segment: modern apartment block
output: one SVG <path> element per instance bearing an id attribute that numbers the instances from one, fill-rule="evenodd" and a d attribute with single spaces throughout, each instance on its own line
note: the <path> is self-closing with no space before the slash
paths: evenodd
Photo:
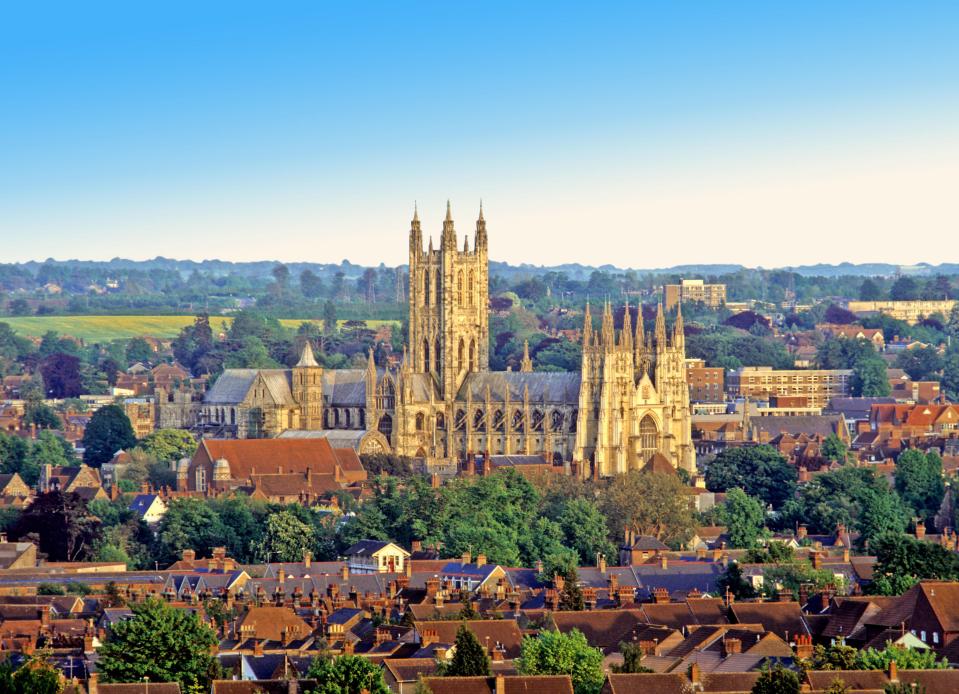
<path id="1" fill-rule="evenodd" d="M 850 301 L 847 306 L 848 310 L 857 314 L 871 314 L 880 313 L 911 324 L 917 323 L 921 318 L 930 316 L 938 312 L 947 318 L 956 304 L 956 300 L 911 300 L 909 301 Z"/>
<path id="2" fill-rule="evenodd" d="M 667 310 L 672 310 L 679 302 L 700 302 L 711 308 L 718 308 L 724 305 L 726 301 L 726 284 L 708 284 L 700 279 L 682 279 L 680 284 L 664 285 L 664 303 Z"/>
<path id="3" fill-rule="evenodd" d="M 727 393 L 732 397 L 748 397 L 754 399 L 767 399 L 773 396 L 801 396 L 807 398 L 808 407 L 824 407 L 831 398 L 849 396 L 852 370 L 844 369 L 831 370 L 819 369 L 802 369 L 780 370 L 770 367 L 760 366 L 758 367 L 746 367 L 730 371 L 727 380 Z"/>

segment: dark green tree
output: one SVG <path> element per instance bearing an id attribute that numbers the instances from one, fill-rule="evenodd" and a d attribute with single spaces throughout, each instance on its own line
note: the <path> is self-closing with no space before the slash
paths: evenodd
<path id="1" fill-rule="evenodd" d="M 925 347 L 921 346 L 903 351 L 897 356 L 895 364 L 898 368 L 902 368 L 914 380 L 938 380 L 939 373 L 943 367 L 943 361 L 936 348 L 931 346 Z"/>
<path id="2" fill-rule="evenodd" d="M 84 449 L 83 459 L 86 464 L 94 467 L 98 467 L 107 462 L 119 451 L 130 449 L 136 445 L 136 438 L 129 419 L 121 407 L 114 405 L 106 405 L 95 412 L 86 427 L 82 441 Z"/>
<path id="3" fill-rule="evenodd" d="M 146 679 L 152 682 L 178 682 L 183 689 L 200 688 L 206 690 L 218 672 L 217 662 L 212 653 L 218 642 L 216 632 L 199 618 L 197 614 L 170 606 L 158 599 L 150 599 L 131 606 L 132 616 L 114 625 L 105 642 L 98 651 L 98 670 L 106 682 L 141 682 Z"/>
<path id="4" fill-rule="evenodd" d="M 125 353 L 127 364 L 131 365 L 137 363 L 147 363 L 154 359 L 156 354 L 150 344 L 143 337 L 134 337 L 127 342 Z"/>
<path id="5" fill-rule="evenodd" d="M 777 663 L 776 667 L 763 669 L 759 677 L 751 690 L 752 694 L 799 694 L 801 687 L 799 675 Z"/>
<path id="6" fill-rule="evenodd" d="M 732 561 L 727 565 L 726 569 L 717 581 L 717 586 L 724 595 L 728 591 L 735 599 L 739 600 L 752 598 L 756 597 L 757 593 L 751 582 L 744 577 L 742 570 L 738 562 Z"/>
<path id="7" fill-rule="evenodd" d="M 20 517 L 12 531 L 13 537 L 21 539 L 31 539 L 38 542 L 40 551 L 51 561 L 77 561 L 83 559 L 91 550 L 93 543 L 97 536 L 100 521 L 89 512 L 85 501 L 75 493 L 63 493 L 58 490 L 38 495 Z"/>
<path id="8" fill-rule="evenodd" d="M 570 675 L 576 694 L 599 694 L 604 682 L 603 661 L 603 653 L 597 648 L 591 647 L 583 634 L 576 628 L 567 633 L 543 630 L 536 636 L 524 636 L 521 646 L 521 654 L 517 664 L 519 672 L 524 675 Z"/>
<path id="9" fill-rule="evenodd" d="M 847 458 L 848 450 L 846 443 L 835 434 L 829 434 L 824 441 L 821 450 L 821 454 L 826 460 L 833 461 L 840 463 L 845 463 Z"/>
<path id="10" fill-rule="evenodd" d="M 750 496 L 758 498 L 777 509 L 794 493 L 798 476 L 797 470 L 773 447 L 766 445 L 726 448 L 706 468 L 706 482 L 708 490 L 716 492 L 725 492 L 738 486 Z"/>
<path id="11" fill-rule="evenodd" d="M 305 677 L 317 681 L 316 686 L 310 690 L 308 694 L 360 694 L 364 692 L 371 694 L 391 694 L 385 682 L 382 668 L 366 658 L 352 655 L 342 655 L 334 658 L 314 658 Z"/>
<path id="12" fill-rule="evenodd" d="M 934 450 L 924 454 L 915 448 L 901 452 L 896 462 L 895 479 L 895 487 L 903 501 L 913 509 L 923 520 L 938 512 L 945 493 L 945 488 L 942 473 L 942 460 Z"/>
<path id="13" fill-rule="evenodd" d="M 9 659 L 5 659 L 0 665 L 0 694 L 59 694 L 64 691 L 64 684 L 60 672 L 46 658 L 47 653 L 42 651 L 33 655 L 15 669 Z"/>
<path id="14" fill-rule="evenodd" d="M 477 676 L 490 677 L 490 659 L 486 650 L 466 624 L 461 624 L 457 631 L 453 657 L 445 669 L 443 675 L 460 677 Z"/>
<path id="15" fill-rule="evenodd" d="M 727 526 L 731 547 L 749 549 L 756 545 L 764 531 L 766 514 L 762 503 L 756 499 L 749 496 L 741 489 L 737 487 L 728 491 L 721 511 L 723 523 Z"/>

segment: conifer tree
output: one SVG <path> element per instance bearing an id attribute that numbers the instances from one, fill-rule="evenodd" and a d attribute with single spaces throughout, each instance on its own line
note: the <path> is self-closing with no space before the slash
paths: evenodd
<path id="1" fill-rule="evenodd" d="M 474 634 L 467 628 L 466 624 L 461 624 L 456 635 L 453 658 L 444 672 L 445 676 L 490 676 L 490 658 L 485 649 Z"/>

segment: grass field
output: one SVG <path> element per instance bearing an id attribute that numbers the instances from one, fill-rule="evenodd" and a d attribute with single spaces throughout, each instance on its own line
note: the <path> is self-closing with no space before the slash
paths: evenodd
<path id="1" fill-rule="evenodd" d="M 174 338 L 183 327 L 193 323 L 195 317 L 191 315 L 172 316 L 142 315 L 114 316 L 86 315 L 82 316 L 48 316 L 0 317 L 0 321 L 8 324 L 19 334 L 25 336 L 40 336 L 49 331 L 82 339 L 89 342 L 104 342 L 116 339 L 126 339 L 138 336 L 149 336 L 159 338 Z M 229 325 L 232 319 L 224 316 L 211 316 L 210 321 L 214 331 L 219 331 L 224 324 Z M 301 319 L 281 319 L 280 323 L 285 327 L 294 329 L 305 321 Z M 399 324 L 395 320 L 367 320 L 367 326 L 374 328 L 384 324 Z"/>

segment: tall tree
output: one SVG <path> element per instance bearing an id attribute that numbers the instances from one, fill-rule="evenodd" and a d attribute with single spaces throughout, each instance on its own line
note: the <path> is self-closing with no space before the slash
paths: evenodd
<path id="1" fill-rule="evenodd" d="M 390 694 L 390 690 L 386 684 L 383 675 L 383 669 L 366 658 L 353 655 L 343 655 L 333 658 L 314 658 L 305 677 L 316 681 L 316 686 L 309 690 L 309 694 Z"/>
<path id="2" fill-rule="evenodd" d="M 706 484 L 710 491 L 723 492 L 736 487 L 743 489 L 749 496 L 756 497 L 777 509 L 781 507 L 784 501 L 792 496 L 795 490 L 798 472 L 775 448 L 767 445 L 761 445 L 753 447 L 737 447 L 723 449 L 708 466 L 706 470 Z"/>
<path id="3" fill-rule="evenodd" d="M 315 540 L 313 529 L 307 524 L 298 519 L 291 510 L 284 510 L 268 516 L 262 537 L 258 545 L 258 553 L 262 559 L 266 561 L 293 562 L 301 560 L 306 550 L 312 550 Z"/>
<path id="4" fill-rule="evenodd" d="M 98 670 L 106 682 L 178 682 L 185 691 L 206 690 L 218 671 L 217 661 L 212 654 L 218 642 L 216 632 L 199 618 L 199 614 L 170 606 L 160 600 L 151 598 L 142 603 L 131 605 L 132 616 L 112 626 L 105 642 L 98 651 Z"/>
<path id="5" fill-rule="evenodd" d="M 94 467 L 98 467 L 107 462 L 120 450 L 126 450 L 136 445 L 136 438 L 129 419 L 121 407 L 117 405 L 106 405 L 95 412 L 88 423 L 82 441 L 84 449 L 83 459 L 86 464 Z"/>
<path id="6" fill-rule="evenodd" d="M 446 676 L 466 677 L 479 676 L 490 677 L 490 659 L 485 648 L 465 623 L 459 626 L 456 636 L 453 657 L 442 673 Z"/>
<path id="7" fill-rule="evenodd" d="M 22 539 L 29 538 L 37 542 L 40 551 L 51 561 L 77 561 L 82 559 L 88 554 L 97 535 L 100 523 L 99 519 L 89 513 L 85 501 L 75 493 L 64 493 L 57 490 L 39 494 L 21 516 L 12 531 L 13 537 Z"/>
<path id="8" fill-rule="evenodd" d="M 925 453 L 916 449 L 908 449 L 900 454 L 896 462 L 895 477 L 896 489 L 903 501 L 911 507 L 920 518 L 926 519 L 938 512 L 944 496 L 945 488 L 942 473 L 942 460 L 935 451 Z"/>
<path id="9" fill-rule="evenodd" d="M 584 635 L 577 628 L 567 633 L 556 631 L 542 631 L 536 636 L 527 636 L 522 639 L 521 654 L 517 664 L 519 672 L 524 675 L 570 675 L 576 694 L 598 694 L 602 688 L 604 680 L 603 661 L 603 653 L 597 648 L 590 646 Z"/>
<path id="10" fill-rule="evenodd" d="M 40 365 L 40 369 L 46 388 L 46 396 L 59 399 L 77 397 L 84 392 L 82 376 L 80 370 L 80 361 L 78 357 L 60 352 L 56 352 L 44 358 Z"/>
<path id="11" fill-rule="evenodd" d="M 751 690 L 751 694 L 799 694 L 801 687 L 799 675 L 791 670 L 785 668 L 778 662 L 775 667 L 762 670 L 760 675 Z"/>
<path id="12" fill-rule="evenodd" d="M 728 492 L 721 513 L 723 522 L 727 527 L 732 548 L 754 548 L 764 531 L 766 517 L 765 510 L 761 502 L 749 496 L 741 488 L 734 488 Z"/>
<path id="13" fill-rule="evenodd" d="M 606 515 L 615 524 L 612 529 L 617 536 L 621 536 L 624 529 L 630 529 L 639 534 L 651 536 L 668 543 L 681 544 L 691 536 L 695 524 L 682 484 L 676 475 L 665 473 L 650 473 L 633 471 L 613 477 L 609 483 L 601 503 Z"/>

